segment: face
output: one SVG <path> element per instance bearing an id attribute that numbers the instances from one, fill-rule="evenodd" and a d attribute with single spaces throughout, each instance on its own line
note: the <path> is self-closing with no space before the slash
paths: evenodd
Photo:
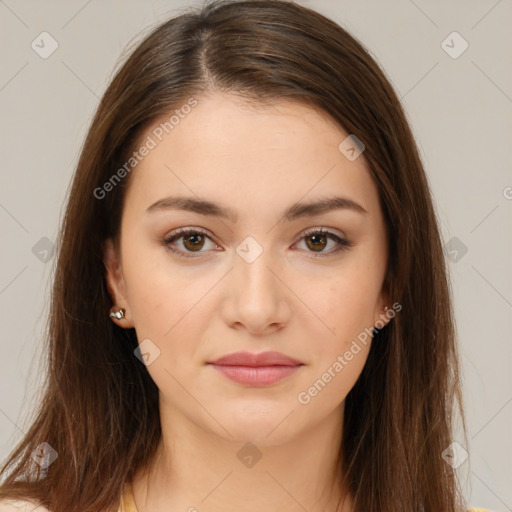
<path id="1" fill-rule="evenodd" d="M 384 305 L 390 305 L 383 284 L 387 261 L 387 237 L 378 194 L 364 160 L 364 153 L 354 160 L 338 149 L 348 134 L 322 114 L 298 103 L 286 102 L 254 107 L 231 95 L 218 93 L 198 98 L 198 103 L 167 135 L 157 128 L 171 116 L 156 120 L 140 138 L 141 146 L 150 137 L 157 143 L 131 172 L 123 213 L 118 252 L 109 240 L 104 248 L 107 278 L 114 305 L 126 309 L 125 319 L 115 321 L 122 327 L 135 327 L 146 368 L 160 390 L 160 406 L 192 424 L 231 441 L 250 441 L 263 445 L 282 443 L 343 411 L 344 400 L 363 369 L 371 343 L 370 328 L 383 318 Z M 220 358 L 240 351 L 253 356 L 216 363 Z M 333 208 L 304 207 L 339 197 Z M 282 355 L 267 359 L 254 357 L 272 351 Z"/>

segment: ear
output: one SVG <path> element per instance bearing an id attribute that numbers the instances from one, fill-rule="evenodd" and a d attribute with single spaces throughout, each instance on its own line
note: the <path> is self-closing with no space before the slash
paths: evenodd
<path id="1" fill-rule="evenodd" d="M 388 281 L 386 277 L 383 284 L 380 295 L 377 301 L 376 306 L 374 313 L 374 319 L 373 323 L 374 327 L 381 329 L 394 317 L 394 311 L 392 307 L 389 291 Z M 386 306 L 387 308 L 387 314 L 386 311 Z M 392 312 L 390 315 L 390 310 Z"/>
<path id="2" fill-rule="evenodd" d="M 103 243 L 103 259 L 106 271 L 105 277 L 109 294 L 112 300 L 114 309 L 124 308 L 126 312 L 122 319 L 111 318 L 117 325 L 123 328 L 129 328 L 134 327 L 127 299 L 126 290 L 119 254 L 114 245 L 113 240 L 110 238 Z"/>

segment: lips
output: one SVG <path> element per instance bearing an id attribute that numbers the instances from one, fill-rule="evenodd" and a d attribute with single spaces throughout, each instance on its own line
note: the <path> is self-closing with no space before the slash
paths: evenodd
<path id="1" fill-rule="evenodd" d="M 239 352 L 227 355 L 208 363 L 227 378 L 240 384 L 253 387 L 260 387 L 270 385 L 280 381 L 296 372 L 300 367 L 304 365 L 302 362 L 278 352 L 266 352 L 258 354 L 254 354 L 249 352 Z"/>
<path id="2" fill-rule="evenodd" d="M 298 366 L 304 363 L 284 355 L 278 352 L 269 352 L 271 351 L 255 354 L 248 352 L 239 352 L 230 354 L 222 357 L 210 363 L 211 364 L 227 366 L 243 366 L 256 367 L 273 366 L 277 365 L 282 366 Z"/>

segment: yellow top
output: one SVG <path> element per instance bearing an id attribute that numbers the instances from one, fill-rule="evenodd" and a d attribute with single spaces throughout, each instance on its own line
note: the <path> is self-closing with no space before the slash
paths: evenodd
<path id="1" fill-rule="evenodd" d="M 136 508 L 133 496 L 132 491 L 131 483 L 125 483 L 124 491 L 121 497 L 121 504 L 118 512 L 138 512 L 137 508 Z M 472 508 L 467 511 L 470 512 L 491 512 L 486 509 L 480 508 Z"/>
<path id="2" fill-rule="evenodd" d="M 120 507 L 118 512 L 138 512 L 137 508 L 136 508 L 132 492 L 132 487 L 130 482 L 126 483 L 125 482 L 124 491 L 121 497 L 121 502 Z"/>

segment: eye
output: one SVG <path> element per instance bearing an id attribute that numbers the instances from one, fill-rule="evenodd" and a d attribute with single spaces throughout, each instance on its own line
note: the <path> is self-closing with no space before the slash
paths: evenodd
<path id="1" fill-rule="evenodd" d="M 305 233 L 300 241 L 304 240 L 308 251 L 313 253 L 313 257 L 326 257 L 347 249 L 353 245 L 353 243 L 329 231 L 316 228 Z M 334 242 L 334 248 L 328 251 L 324 251 L 330 241 Z"/>
<path id="2" fill-rule="evenodd" d="M 204 231 L 194 228 L 195 229 L 187 228 L 181 228 L 165 238 L 162 242 L 165 247 L 170 251 L 184 257 L 197 257 L 190 253 L 206 252 L 201 250 L 205 245 L 205 241 L 208 240 L 216 247 L 218 247 Z M 181 248 L 177 249 L 174 246 L 175 241 L 180 239 L 184 240 L 180 243 L 184 249 Z"/>
<path id="3" fill-rule="evenodd" d="M 202 250 L 205 246 L 208 251 L 207 240 L 214 246 L 209 248 L 215 250 L 220 247 L 212 240 L 206 232 L 196 228 L 181 228 L 163 239 L 162 244 L 170 251 L 184 257 L 197 257 L 193 253 L 207 252 Z M 354 244 L 329 231 L 316 228 L 305 233 L 302 237 L 300 241 L 305 241 L 307 247 L 306 251 L 313 253 L 313 257 L 325 256 L 329 256 L 342 250 L 346 250 Z M 334 248 L 329 251 L 324 251 L 330 241 L 334 242 Z M 175 244 L 179 239 L 183 239 L 179 244 Z M 181 247 L 176 248 L 176 245 L 181 245 Z"/>

